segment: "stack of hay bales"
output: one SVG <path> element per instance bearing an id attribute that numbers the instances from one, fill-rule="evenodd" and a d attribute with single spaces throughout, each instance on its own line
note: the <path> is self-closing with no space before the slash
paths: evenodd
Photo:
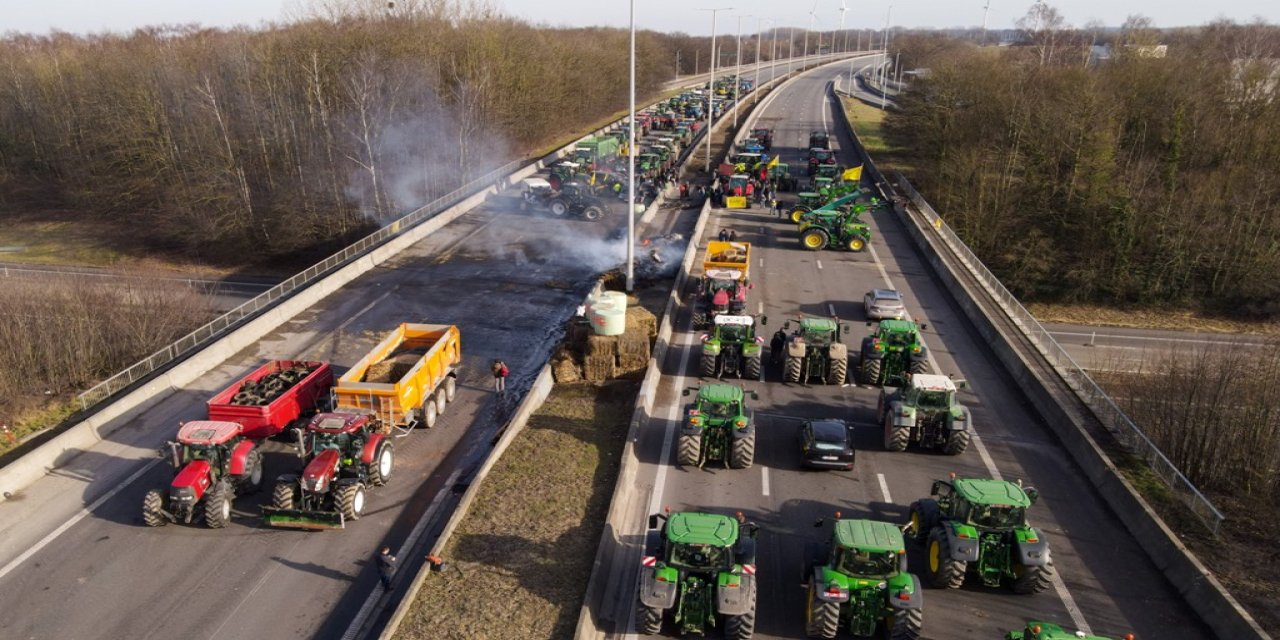
<path id="1" fill-rule="evenodd" d="M 618 349 L 618 336 L 602 336 L 593 334 L 588 336 L 586 343 L 585 355 L 583 361 L 584 376 L 586 380 L 596 382 L 602 381 L 612 378 L 615 374 Z"/>
<path id="2" fill-rule="evenodd" d="M 574 350 L 563 344 L 552 358 L 552 372 L 555 381 L 564 383 L 575 382 L 582 380 L 581 364 Z"/>

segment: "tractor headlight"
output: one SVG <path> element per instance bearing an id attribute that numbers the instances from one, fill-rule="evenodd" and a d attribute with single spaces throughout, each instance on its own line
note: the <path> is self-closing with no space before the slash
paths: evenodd
<path id="1" fill-rule="evenodd" d="M 320 477 L 308 478 L 304 478 L 303 483 L 303 488 L 308 491 L 316 493 L 324 493 L 327 487 L 327 479 L 321 475 Z"/>
<path id="2" fill-rule="evenodd" d="M 887 588 L 887 582 L 881 581 L 883 582 L 879 582 L 876 586 L 877 589 L 882 590 L 886 588 Z"/>
<path id="3" fill-rule="evenodd" d="M 194 489 L 188 486 L 186 487 L 176 487 L 171 489 L 171 498 L 174 502 L 187 504 L 194 503 L 195 500 Z"/>
<path id="4" fill-rule="evenodd" d="M 741 429 L 746 427 L 748 423 L 745 419 L 737 419 L 734 424 L 737 428 Z"/>

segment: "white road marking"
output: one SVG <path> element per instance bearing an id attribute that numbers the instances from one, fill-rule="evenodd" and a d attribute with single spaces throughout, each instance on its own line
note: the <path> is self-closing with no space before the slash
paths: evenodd
<path id="1" fill-rule="evenodd" d="M 764 265 L 764 260 L 765 259 L 761 258 L 759 260 L 759 265 L 762 269 Z"/>
<path id="2" fill-rule="evenodd" d="M 816 262 L 817 269 L 821 270 L 823 268 L 822 264 L 820 260 L 816 260 L 815 262 Z"/>
<path id="3" fill-rule="evenodd" d="M 829 303 L 828 306 L 829 315 L 834 316 L 836 315 L 833 303 Z"/>
<path id="4" fill-rule="evenodd" d="M 766 497 L 770 495 L 769 469 L 765 466 L 761 466 L 762 476 L 762 494 Z"/>
<path id="5" fill-rule="evenodd" d="M 881 473 L 877 473 L 877 477 L 884 501 L 887 503 L 893 503 L 885 476 Z"/>
<path id="6" fill-rule="evenodd" d="M 0 578 L 4 577 L 26 561 L 109 500 L 127 487 L 163 460 L 156 458 L 149 461 L 122 482 L 89 505 L 78 512 L 71 518 L 29 548 L 23 553 L 0 569 Z"/>
<path id="7" fill-rule="evenodd" d="M 757 315 L 762 315 L 764 311 L 764 305 L 762 301 L 758 302 L 758 308 Z"/>

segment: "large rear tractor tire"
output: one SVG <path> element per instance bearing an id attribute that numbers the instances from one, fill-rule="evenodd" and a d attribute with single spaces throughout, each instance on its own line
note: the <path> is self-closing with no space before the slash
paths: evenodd
<path id="1" fill-rule="evenodd" d="M 752 357 L 746 358 L 744 366 L 744 373 L 743 377 L 746 379 L 751 379 L 763 381 L 763 371 L 761 356 L 757 355 Z"/>
<path id="2" fill-rule="evenodd" d="M 730 458 L 730 468 L 737 469 L 743 469 L 750 468 L 754 462 L 755 448 L 755 433 L 753 432 L 744 438 L 734 438 Z"/>
<path id="3" fill-rule="evenodd" d="M 909 372 L 913 374 L 923 374 L 928 372 L 929 366 L 928 361 L 924 359 L 919 359 L 915 360 L 912 360 L 909 365 Z"/>
<path id="4" fill-rule="evenodd" d="M 700 457 L 701 441 L 701 435 L 683 435 L 679 435 L 677 456 L 679 465 L 688 467 L 697 466 Z"/>
<path id="5" fill-rule="evenodd" d="M 274 487 L 271 502 L 273 508 L 280 509 L 292 509 L 295 507 L 296 487 L 293 482 L 277 482 Z"/>
<path id="6" fill-rule="evenodd" d="M 869 358 L 864 357 L 860 365 L 860 378 L 862 383 L 868 385 L 878 385 L 880 381 L 881 367 L 881 361 L 877 359 Z"/>
<path id="7" fill-rule="evenodd" d="M 819 587 L 810 583 L 806 624 L 806 636 L 810 638 L 832 639 L 837 636 L 839 629 L 839 615 L 840 607 L 838 603 L 823 601 L 817 598 L 816 591 Z"/>
<path id="8" fill-rule="evenodd" d="M 803 367 L 803 359 L 799 357 L 788 356 L 785 363 L 784 380 L 789 383 L 799 383 Z"/>
<path id="9" fill-rule="evenodd" d="M 952 559 L 950 551 L 950 546 L 943 529 L 939 527 L 934 529 L 929 536 L 927 547 L 926 581 L 935 588 L 959 588 L 963 583 L 967 567 L 967 562 Z"/>
<path id="10" fill-rule="evenodd" d="M 163 513 L 164 503 L 164 495 L 159 489 L 150 489 L 144 497 L 142 513 L 144 523 L 150 527 L 159 527 L 164 526 L 169 522 Z"/>
<path id="11" fill-rule="evenodd" d="M 912 540 L 916 543 L 922 545 L 927 543 L 929 533 L 933 530 L 939 514 L 937 504 L 931 498 L 914 502 L 910 507 L 909 521 L 912 529 Z"/>
<path id="12" fill-rule="evenodd" d="M 738 615 L 731 615 L 725 616 L 725 632 L 724 637 L 728 640 L 748 640 L 753 637 L 755 623 L 756 613 L 755 603 L 753 602 L 750 610 L 745 613 Z"/>
<path id="13" fill-rule="evenodd" d="M 829 240 L 828 234 L 824 231 L 820 229 L 810 229 L 805 231 L 801 238 L 801 244 L 806 249 L 814 251 L 819 251 L 827 247 Z"/>
<path id="14" fill-rule="evenodd" d="M 829 360 L 828 379 L 828 384 L 838 385 L 842 385 L 846 382 L 848 363 L 847 358 L 833 358 Z"/>
<path id="15" fill-rule="evenodd" d="M 893 425 L 893 416 L 887 413 L 884 417 L 884 445 L 887 451 L 901 452 L 906 450 L 909 444 L 910 436 L 910 427 L 904 427 L 899 428 Z"/>
<path id="16" fill-rule="evenodd" d="M 948 455 L 958 455 L 964 452 L 967 448 L 970 442 L 971 434 L 969 430 L 966 429 L 962 430 L 952 430 L 949 434 L 943 448 L 943 452 Z"/>
<path id="17" fill-rule="evenodd" d="M 664 611 L 660 609 L 649 607 L 643 604 L 639 604 L 637 610 L 637 632 L 644 635 L 655 635 L 661 632 Z"/>
<path id="18" fill-rule="evenodd" d="M 389 442 L 383 441 L 376 452 L 372 463 L 368 464 L 367 474 L 373 486 L 382 486 L 386 484 L 391 477 L 394 467 L 394 446 Z"/>
<path id="19" fill-rule="evenodd" d="M 714 378 L 717 374 L 717 356 L 706 354 L 702 354 L 700 361 L 700 366 L 699 371 L 701 377 Z"/>
<path id="20" fill-rule="evenodd" d="M 923 628 L 923 609 L 910 609 L 908 610 L 900 610 L 891 616 L 891 620 L 887 621 L 886 628 L 888 640 L 917 640 L 921 637 Z"/>
<path id="21" fill-rule="evenodd" d="M 231 485 L 224 480 L 218 480 L 204 497 L 204 512 L 206 525 L 211 528 L 224 528 L 231 520 L 231 507 L 234 491 Z"/>
<path id="22" fill-rule="evenodd" d="M 549 204 L 548 208 L 553 215 L 561 217 L 567 214 L 569 210 L 569 207 L 567 203 L 560 199 L 553 199 Z"/>
<path id="23" fill-rule="evenodd" d="M 1014 569 L 1015 578 L 1012 587 L 1014 592 L 1018 594 L 1031 594 L 1043 592 L 1051 586 L 1053 577 L 1057 574 L 1051 560 L 1044 565 L 1027 567 L 1016 563 Z"/>
<path id="24" fill-rule="evenodd" d="M 335 504 L 345 520 L 349 521 L 358 520 L 363 513 L 365 500 L 365 488 L 362 483 L 356 482 L 338 487 L 335 496 Z"/>

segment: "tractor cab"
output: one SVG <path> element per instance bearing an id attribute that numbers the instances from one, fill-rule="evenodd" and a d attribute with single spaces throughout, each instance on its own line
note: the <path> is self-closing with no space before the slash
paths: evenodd
<path id="1" fill-rule="evenodd" d="M 811 132 L 809 139 L 809 147 L 811 148 L 830 149 L 830 143 L 829 134 L 825 131 L 815 130 Z"/>
<path id="2" fill-rule="evenodd" d="M 1015 483 L 995 479 L 959 478 L 950 482 L 940 481 L 934 483 L 939 507 L 953 519 L 983 530 L 1002 531 L 1025 527 L 1025 511 L 1038 495 L 1033 489 L 1026 491 Z"/>
<path id="3" fill-rule="evenodd" d="M 815 169 L 816 178 L 826 178 L 833 181 L 841 175 L 840 167 L 834 164 L 822 164 Z"/>
<path id="4" fill-rule="evenodd" d="M 182 425 L 177 436 L 177 442 L 180 446 L 175 464 L 179 467 L 193 461 L 202 460 L 215 467 L 220 465 L 228 446 L 241 439 L 243 428 L 239 423 L 219 421 L 191 421 Z"/>
<path id="5" fill-rule="evenodd" d="M 733 342 L 754 341 L 754 318 L 747 316 L 727 315 L 723 314 L 715 317 L 713 322 L 719 339 L 723 342 Z"/>
<path id="6" fill-rule="evenodd" d="M 699 388 L 697 397 L 688 412 L 691 423 L 698 417 L 716 424 L 737 417 L 744 416 L 743 406 L 744 392 L 740 387 L 727 384 L 707 384 Z M 746 427 L 747 420 L 743 417 L 736 422 L 741 422 L 741 427 Z"/>
<path id="7" fill-rule="evenodd" d="M 733 162 L 736 173 L 745 173 L 754 170 L 762 161 L 762 154 L 755 152 L 743 152 L 734 155 Z"/>
<path id="8" fill-rule="evenodd" d="M 839 340 L 839 324 L 835 319 L 821 318 L 801 318 L 799 322 L 799 327 L 793 335 L 793 340 L 800 343 L 805 343 L 813 345 L 828 345 Z"/>
<path id="9" fill-rule="evenodd" d="M 835 153 L 828 149 L 818 148 L 811 148 L 809 151 L 809 161 L 810 165 L 824 165 L 828 164 L 834 167 L 835 163 Z M 818 167 L 814 166 L 815 174 Z"/>
<path id="10" fill-rule="evenodd" d="M 957 387 L 953 380 L 946 376 L 933 374 L 915 374 L 908 377 L 909 384 L 904 391 L 907 401 L 916 406 L 927 409 L 946 409 L 954 404 Z"/>
<path id="11" fill-rule="evenodd" d="M 826 555 L 812 563 L 805 575 L 810 594 L 808 616 L 813 632 L 826 629 L 827 633 L 810 633 L 809 636 L 834 637 L 837 630 L 846 630 L 854 637 L 872 637 L 883 627 L 888 638 L 917 638 L 923 626 L 923 596 L 920 581 L 908 571 L 904 537 L 899 528 L 893 524 L 870 520 L 841 520 L 836 521 Z"/>
<path id="12" fill-rule="evenodd" d="M 738 312 L 745 306 L 746 289 L 743 285 L 742 280 L 743 275 L 741 271 L 734 269 L 709 269 L 706 274 L 704 279 L 707 292 L 710 296 L 713 312 Z"/>
<path id="13" fill-rule="evenodd" d="M 833 179 L 827 177 L 819 176 L 814 179 L 814 185 L 813 190 L 819 194 L 822 199 L 830 198 L 833 181 Z"/>

